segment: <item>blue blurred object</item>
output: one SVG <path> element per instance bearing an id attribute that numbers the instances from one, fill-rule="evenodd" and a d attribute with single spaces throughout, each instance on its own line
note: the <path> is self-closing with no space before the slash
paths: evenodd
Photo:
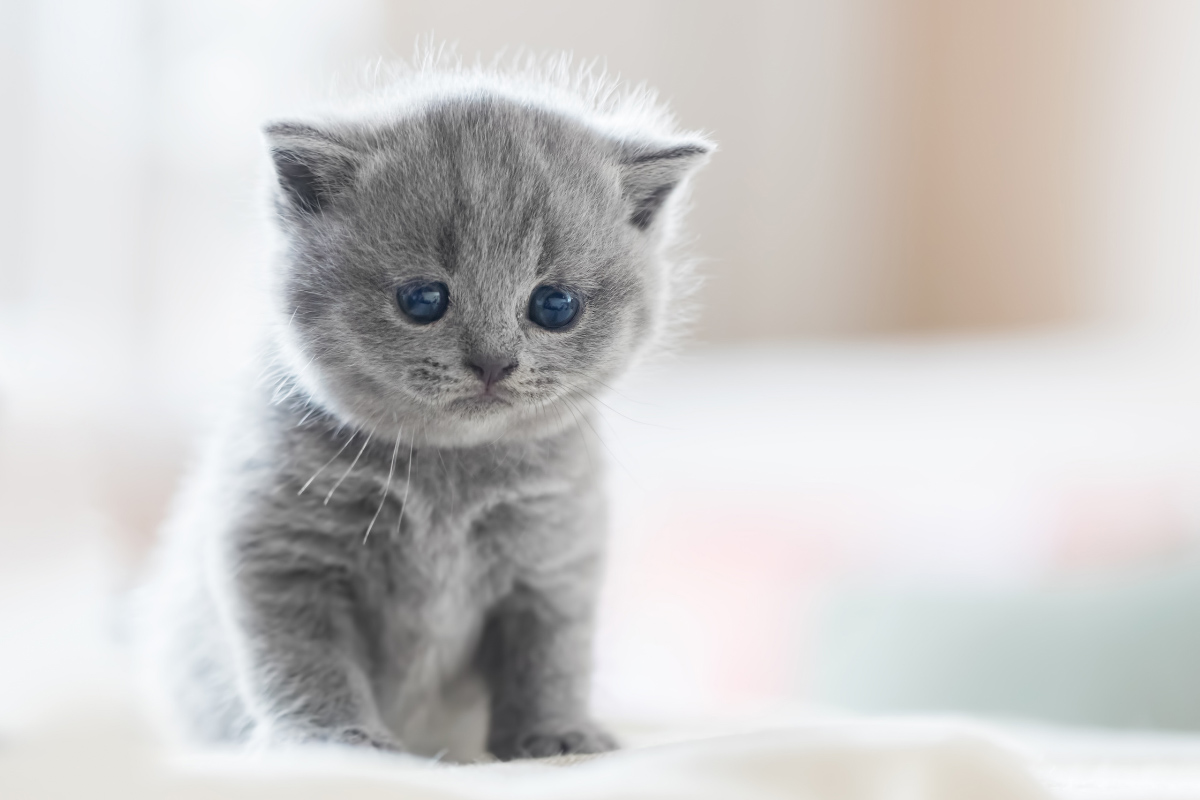
<path id="1" fill-rule="evenodd" d="M 1088 725 L 1149 729 L 1200 729 L 1200 560 L 1189 559 L 1184 563 L 1118 579 L 1094 580 L 1085 585 L 1016 592 L 909 590 L 844 592 L 829 604 L 821 628 L 815 686 L 816 701 L 850 710 L 873 713 L 960 712 Z"/>

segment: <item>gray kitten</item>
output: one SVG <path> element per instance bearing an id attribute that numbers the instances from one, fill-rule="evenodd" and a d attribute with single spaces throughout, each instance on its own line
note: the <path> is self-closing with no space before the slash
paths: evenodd
<path id="1" fill-rule="evenodd" d="M 308 121 L 275 122 L 265 128 L 275 171 L 274 207 L 282 244 L 274 267 L 272 297 L 279 320 L 265 358 L 274 384 L 249 386 L 180 498 L 143 599 L 143 642 L 149 674 L 175 725 L 194 741 L 259 743 L 332 742 L 468 757 L 483 747 L 501 759 L 606 751 L 616 745 L 587 713 L 592 620 L 603 548 L 606 506 L 599 471 L 582 433 L 588 398 L 629 367 L 665 328 L 678 271 L 668 253 L 683 184 L 713 149 L 708 140 L 676 131 L 671 118 L 644 93 L 614 93 L 607 83 L 571 75 L 559 68 L 518 74 L 432 67 L 417 71 L 359 111 Z"/>

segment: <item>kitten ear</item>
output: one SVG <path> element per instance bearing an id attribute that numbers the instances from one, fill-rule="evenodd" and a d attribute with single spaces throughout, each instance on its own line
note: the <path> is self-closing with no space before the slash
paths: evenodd
<path id="1" fill-rule="evenodd" d="M 669 196 L 690 174 L 707 162 L 715 147 L 712 143 L 697 138 L 668 143 L 656 142 L 624 143 L 621 148 L 622 189 L 628 203 L 630 224 L 644 231 L 651 227 Z"/>
<path id="2" fill-rule="evenodd" d="M 327 208 L 334 197 L 351 182 L 357 163 L 354 152 L 329 133 L 307 123 L 289 122 L 277 122 L 266 125 L 264 129 L 283 198 L 292 207 L 309 214 L 319 214 Z"/>

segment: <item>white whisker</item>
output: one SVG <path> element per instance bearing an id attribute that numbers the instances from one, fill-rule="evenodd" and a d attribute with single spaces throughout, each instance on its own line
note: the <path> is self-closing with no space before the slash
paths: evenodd
<path id="1" fill-rule="evenodd" d="M 368 539 L 372 529 L 382 510 L 386 502 L 393 476 L 396 458 L 400 444 L 402 432 L 402 427 L 398 432 L 389 468 L 388 476 L 380 502 L 374 515 L 372 518 L 364 535 L 363 544 L 365 545 Z"/>
<path id="2" fill-rule="evenodd" d="M 406 473 L 406 485 L 396 529 L 396 535 L 399 536 L 404 515 L 408 500 L 412 482 L 412 475 L 413 453 L 415 442 L 415 435 L 410 440 L 410 448 Z"/>
<path id="3" fill-rule="evenodd" d="M 297 494 L 302 495 L 318 476 L 338 458 L 344 451 L 357 434 L 357 431 L 352 434 L 336 453 L 316 471 L 300 489 Z"/>
<path id="4" fill-rule="evenodd" d="M 587 414 L 581 408 L 580 413 L 588 426 L 593 432 L 598 440 L 611 457 L 634 482 L 641 489 L 641 483 L 633 473 L 620 458 L 618 458 L 603 436 L 596 429 L 592 424 Z M 571 403 L 567 396 L 563 397 L 564 402 Z"/>
<path id="5" fill-rule="evenodd" d="M 568 387 L 578 392 L 585 394 L 611 411 L 628 420 L 637 424 L 660 428 L 668 430 L 674 430 L 671 427 L 634 418 L 614 407 L 584 387 L 561 378 L 558 378 L 559 382 Z M 643 403 L 643 405 L 652 405 L 654 404 Z M 639 402 L 630 400 L 630 402 Z"/>
<path id="6" fill-rule="evenodd" d="M 368 434 L 363 444 L 350 465 L 338 480 L 334 484 L 324 499 L 323 505 L 328 505 L 336 490 L 349 475 L 356 465 L 369 444 L 373 432 Z"/>
<path id="7" fill-rule="evenodd" d="M 588 455 L 588 459 L 594 468 L 595 462 L 590 447 L 587 442 L 587 438 L 579 421 L 574 408 L 568 401 L 566 406 L 571 415 L 580 436 L 580 438 Z M 563 400 L 566 401 L 566 397 L 564 394 Z"/>

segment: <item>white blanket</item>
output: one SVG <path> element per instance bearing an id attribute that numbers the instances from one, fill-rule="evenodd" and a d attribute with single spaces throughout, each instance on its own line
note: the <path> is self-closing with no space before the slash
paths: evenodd
<path id="1" fill-rule="evenodd" d="M 414 800 L 552 800 L 616 798 L 664 798 L 762 800 L 789 798 L 836 800 L 1032 800 L 1049 796 L 1041 789 L 1027 761 L 980 731 L 954 724 L 826 723 L 632 749 L 593 759 L 453 766 L 412 758 L 355 752 L 338 748 L 310 748 L 267 755 L 203 754 L 169 755 L 144 735 L 136 724 L 113 714 L 64 720 L 4 743 L 0 752 L 0 797 L 7 798 L 207 798 L 410 798 Z"/>
<path id="2" fill-rule="evenodd" d="M 119 798 L 123 800 L 170 798 L 342 799 L 403 798 L 410 800 L 581 800 L 652 798 L 755 800 L 1092 800 L 1176 800 L 1200 797 L 1200 737 L 987 725 L 963 720 L 838 720 L 800 721 L 755 732 L 712 736 L 712 726 L 624 730 L 627 749 L 607 756 L 504 764 L 449 765 L 416 758 L 317 747 L 265 754 L 172 752 L 151 734 L 129 704 L 109 695 L 101 706 L 59 714 L 0 740 L 0 798 Z M 729 730 L 748 727 L 745 719 Z"/>

